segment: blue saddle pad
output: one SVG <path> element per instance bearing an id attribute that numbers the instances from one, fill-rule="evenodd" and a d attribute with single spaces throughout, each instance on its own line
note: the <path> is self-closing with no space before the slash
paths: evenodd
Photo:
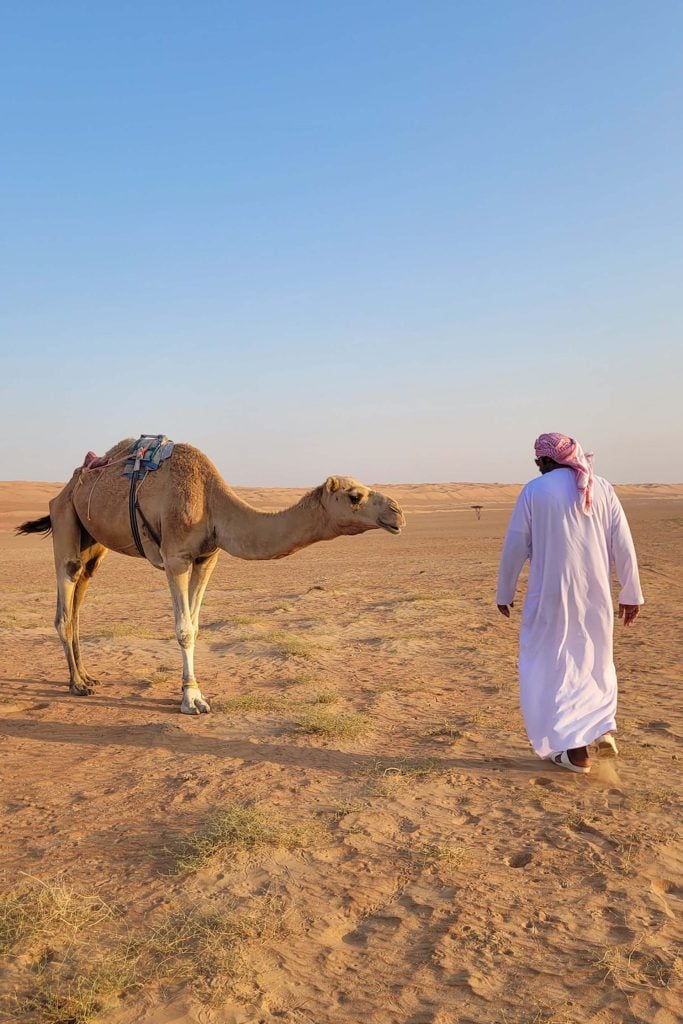
<path id="1" fill-rule="evenodd" d="M 163 435 L 143 435 L 131 446 L 124 468 L 124 476 L 131 477 L 136 470 L 138 471 L 138 479 L 142 481 L 148 471 L 157 470 L 163 461 L 171 457 L 175 443 Z"/>

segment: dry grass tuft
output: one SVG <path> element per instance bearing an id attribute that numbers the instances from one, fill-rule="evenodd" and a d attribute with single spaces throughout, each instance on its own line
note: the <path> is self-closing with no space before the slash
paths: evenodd
<path id="1" fill-rule="evenodd" d="M 215 859 L 240 852 L 251 851 L 267 847 L 285 849 L 305 848 L 319 844 L 327 834 L 324 826 L 319 822 L 308 820 L 289 824 L 266 810 L 243 804 L 236 804 L 230 807 L 217 811 L 201 830 L 187 838 L 175 856 L 176 871 L 185 872 L 198 871 Z"/>
<path id="2" fill-rule="evenodd" d="M 62 879 L 44 881 L 27 877 L 21 884 L 0 897 L 0 951 L 6 955 L 20 956 L 22 961 L 28 960 L 28 985 L 18 992 L 7 996 L 4 1002 L 10 1012 L 8 1020 L 27 1021 L 33 1024 L 86 1024 L 109 1007 L 120 993 L 137 982 L 135 959 L 126 946 L 121 944 L 105 957 L 101 953 L 94 955 L 88 937 L 114 926 L 118 914 L 98 896 L 81 893 Z"/>
<path id="3" fill-rule="evenodd" d="M 338 702 L 341 698 L 338 692 L 326 690 L 319 690 L 311 697 L 314 704 L 330 705 Z"/>
<path id="4" fill-rule="evenodd" d="M 433 758 L 422 760 L 402 760 L 396 763 L 389 763 L 379 760 L 375 763 L 367 774 L 369 790 L 375 795 L 386 796 L 393 794 L 399 789 L 424 781 L 443 770 Z"/>
<path id="5" fill-rule="evenodd" d="M 325 649 L 324 645 L 304 637 L 297 636 L 282 630 L 275 630 L 265 636 L 266 641 L 273 645 L 277 654 L 283 657 L 310 658 L 317 651 Z"/>
<path id="6" fill-rule="evenodd" d="M 401 603 L 444 602 L 452 600 L 452 595 L 444 593 L 424 592 L 417 592 L 396 598 L 394 603 L 398 604 Z"/>
<path id="7" fill-rule="evenodd" d="M 296 724 L 301 731 L 307 734 L 321 736 L 329 739 L 336 738 L 353 740 L 367 734 L 371 727 L 369 721 L 365 715 L 354 712 L 332 712 L 323 708 L 314 707 L 301 713 L 296 720 Z"/>
<path id="8" fill-rule="evenodd" d="M 478 709 L 470 711 L 465 715 L 466 721 L 469 725 L 490 729 L 499 729 L 504 727 L 506 723 L 502 716 L 498 713 L 488 708 Z"/>
<path id="9" fill-rule="evenodd" d="M 576 1024 L 576 1013 L 571 1004 L 564 1003 L 563 1005 L 552 1008 L 541 1006 L 528 1011 L 524 1010 L 513 1017 L 509 1016 L 505 1010 L 502 1011 L 501 1024 Z"/>
<path id="10" fill-rule="evenodd" d="M 668 948 L 660 946 L 657 950 L 643 950 L 641 947 L 642 937 L 633 943 L 605 946 L 599 959 L 591 964 L 601 972 L 603 982 L 609 982 L 622 991 L 632 990 L 639 987 L 656 987 L 667 988 L 675 981 L 683 979 L 683 947 Z"/>
<path id="11" fill-rule="evenodd" d="M 146 680 L 147 683 L 152 686 L 163 685 L 165 686 L 177 682 L 179 675 L 179 671 L 175 669 L 162 666 L 150 673 Z"/>
<path id="12" fill-rule="evenodd" d="M 468 860 L 468 853 L 461 845 L 451 842 L 442 842 L 438 843 L 425 843 L 420 845 L 416 851 L 419 861 L 423 867 L 437 867 L 441 869 L 454 870 L 465 865 Z"/>
<path id="13" fill-rule="evenodd" d="M 212 701 L 212 711 L 229 714 L 234 713 L 261 712 L 265 713 L 281 711 L 287 702 L 285 697 L 266 693 L 252 692 L 232 697 L 219 699 Z"/>
<path id="14" fill-rule="evenodd" d="M 427 730 L 426 735 L 433 737 L 446 737 L 452 740 L 454 740 L 462 737 L 462 732 L 460 728 L 453 723 L 445 720 L 442 725 L 433 727 Z"/>
<path id="15" fill-rule="evenodd" d="M 291 677 L 286 680 L 286 685 L 291 686 L 307 686 L 312 685 L 318 682 L 320 678 L 320 673 L 313 671 L 302 671 Z"/>
<path id="16" fill-rule="evenodd" d="M 28 876 L 12 890 L 0 896 L 0 953 L 9 953 L 20 943 L 24 951 L 37 941 L 48 941 L 56 935 L 75 934 L 82 929 L 95 926 L 114 916 L 114 911 L 98 897 L 81 893 L 60 879 L 45 881 Z"/>
<path id="17" fill-rule="evenodd" d="M 340 822 L 347 815 L 360 812 L 367 809 L 370 805 L 368 801 L 359 799 L 354 800 L 349 799 L 336 802 L 333 806 L 332 813 L 332 820 L 336 823 Z"/>
<path id="18" fill-rule="evenodd" d="M 629 804 L 630 810 L 638 812 L 652 811 L 655 808 L 665 807 L 677 802 L 677 797 L 674 790 L 666 787 L 658 787 L 660 788 L 645 790 L 631 794 L 629 795 Z"/>
<path id="19" fill-rule="evenodd" d="M 565 827 L 571 830 L 580 832 L 589 830 L 593 827 L 591 819 L 583 814 L 580 809 L 573 809 L 568 812 L 564 820 Z"/>
<path id="20" fill-rule="evenodd" d="M 289 932 L 288 918 L 283 901 L 278 895 L 269 892 L 259 897 L 251 897 L 248 910 L 233 904 L 227 911 L 210 913 L 194 909 L 173 914 L 164 919 L 136 944 L 136 950 L 141 966 L 141 972 L 146 978 L 157 980 L 190 981 L 203 1002 L 215 1004 L 223 1001 L 232 985 L 249 974 L 249 960 L 258 944 L 286 936 Z"/>
<path id="21" fill-rule="evenodd" d="M 49 948 L 31 966 L 27 990 L 7 1000 L 11 1004 L 9 1020 L 38 1024 L 88 1024 L 112 1007 L 125 992 L 142 985 L 161 981 L 190 982 L 202 1002 L 215 1004 L 224 1001 L 231 987 L 250 973 L 250 960 L 259 944 L 288 935 L 288 917 L 282 900 L 275 894 L 268 892 L 260 896 L 252 896 L 246 909 L 233 904 L 225 911 L 208 913 L 196 908 L 171 913 L 154 926 L 124 941 L 109 941 L 110 949 L 105 955 L 101 946 L 93 962 L 92 946 L 85 940 L 60 934 L 58 948 Z"/>
<path id="22" fill-rule="evenodd" d="M 219 632 L 234 626 L 249 626 L 261 624 L 257 618 L 252 615 L 236 614 L 225 618 L 217 619 L 202 625 L 200 631 Z"/>
<path id="23" fill-rule="evenodd" d="M 32 990 L 14 999 L 14 1010 L 18 1016 L 11 1019 L 25 1020 L 34 1024 L 88 1024 L 113 1006 L 121 995 L 141 982 L 136 955 L 127 947 L 122 947 L 94 965 L 83 955 L 88 965 L 82 973 L 74 965 L 57 962 L 40 965 L 33 978 Z"/>

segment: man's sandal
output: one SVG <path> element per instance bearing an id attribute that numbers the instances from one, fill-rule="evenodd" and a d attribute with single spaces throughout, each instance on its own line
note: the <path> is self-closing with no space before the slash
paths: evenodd
<path id="1" fill-rule="evenodd" d="M 551 759 L 554 764 L 567 769 L 575 773 L 586 774 L 590 773 L 590 766 L 583 767 L 574 764 L 570 759 L 567 751 L 566 750 L 552 756 Z"/>
<path id="2" fill-rule="evenodd" d="M 618 748 L 614 737 L 611 733 L 607 733 L 598 739 L 595 743 L 598 757 L 603 758 L 615 758 L 618 754 Z"/>

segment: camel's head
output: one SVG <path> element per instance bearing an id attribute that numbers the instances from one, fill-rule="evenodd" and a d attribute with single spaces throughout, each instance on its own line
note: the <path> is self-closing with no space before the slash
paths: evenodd
<path id="1" fill-rule="evenodd" d="M 399 534 L 405 523 L 404 515 L 395 501 L 377 491 L 372 490 L 350 477 L 330 476 L 321 487 L 321 501 L 336 532 L 340 535 L 352 535 L 379 528 L 383 529 L 393 534 Z"/>

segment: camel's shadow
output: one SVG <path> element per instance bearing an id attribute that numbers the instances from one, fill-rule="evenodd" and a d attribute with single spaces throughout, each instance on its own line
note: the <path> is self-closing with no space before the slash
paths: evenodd
<path id="1" fill-rule="evenodd" d="M 4 677 L 0 681 L 4 698 L 10 702 L 21 700 L 26 702 L 26 711 L 36 710 L 35 705 L 31 706 L 31 702 L 37 698 L 41 698 L 49 703 L 41 703 L 41 709 L 52 704 L 64 704 L 83 700 L 86 704 L 114 708 L 153 711 L 171 715 L 178 713 L 181 688 L 179 683 L 176 697 L 152 697 L 146 692 L 147 686 L 138 682 L 134 684 L 139 688 L 122 697 L 107 694 L 107 687 L 120 685 L 117 680 L 108 680 L 97 688 L 97 692 L 84 698 L 77 697 L 69 693 L 68 684 L 63 681 L 42 680 Z M 130 682 L 119 681 L 121 686 L 125 685 L 130 692 Z"/>
<path id="2" fill-rule="evenodd" d="M 180 755 L 205 756 L 254 764 L 266 762 L 284 767 L 305 768 L 344 776 L 365 771 L 376 772 L 379 766 L 395 763 L 404 771 L 423 768 L 426 756 L 393 758 L 383 750 L 348 751 L 293 742 L 258 741 L 243 736 L 207 735 L 206 726 L 216 720 L 204 717 L 190 720 L 189 728 L 186 718 L 182 722 L 174 704 L 172 722 L 164 714 L 164 720 L 140 724 L 122 723 L 113 725 L 102 722 L 92 725 L 79 723 L 24 719 L 15 717 L 0 719 L 0 737 L 9 739 L 13 737 L 38 743 L 95 746 L 102 748 L 103 753 L 108 746 L 171 751 Z M 538 775 L 543 768 L 536 758 L 503 756 L 485 757 L 478 753 L 439 757 L 430 752 L 429 757 L 437 771 L 456 770 L 481 774 Z M 143 709 L 143 702 L 135 702 L 135 708 Z M 114 702 L 101 701 L 100 707 Z"/>

